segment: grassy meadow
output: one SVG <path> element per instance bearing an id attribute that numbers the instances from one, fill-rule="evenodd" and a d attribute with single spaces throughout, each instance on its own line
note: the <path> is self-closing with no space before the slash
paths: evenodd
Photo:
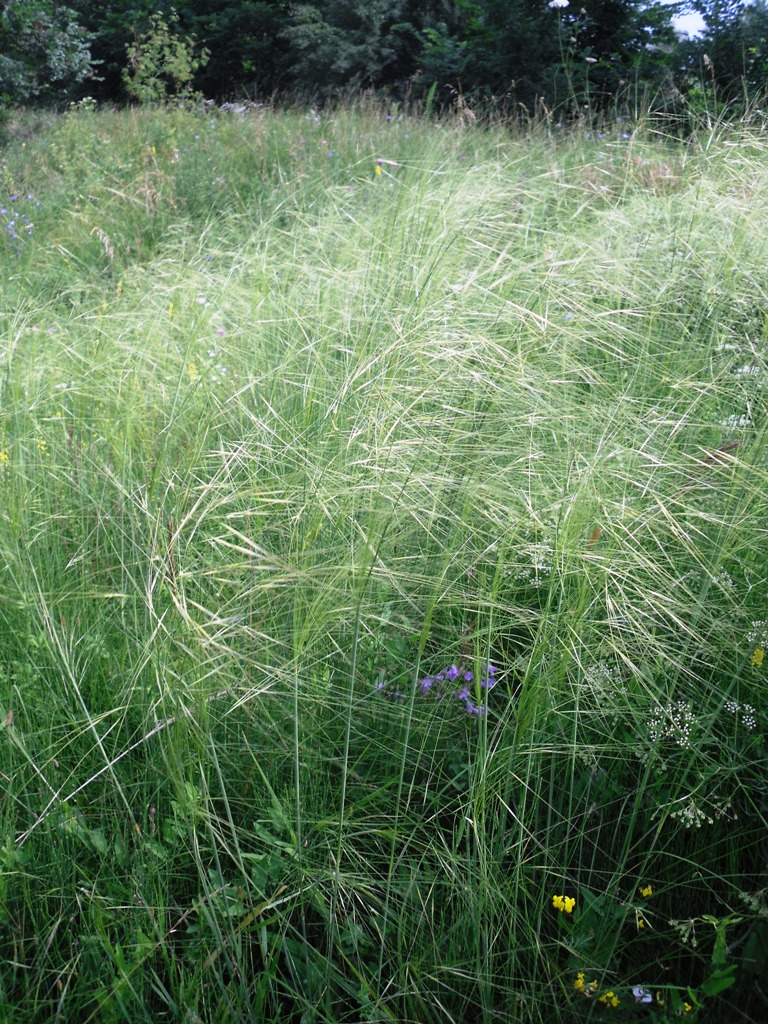
<path id="1" fill-rule="evenodd" d="M 95 110 L 86 103 L 61 116 L 21 113 L 8 124 L 0 172 L 0 1023 L 345 1022 L 761 1022 L 768 1009 L 760 978 L 768 960 L 766 697 L 768 630 L 768 140 L 762 124 L 716 125 L 676 138 L 649 120 L 592 131 L 482 124 L 467 113 L 443 121 L 371 104 L 327 110 Z"/>

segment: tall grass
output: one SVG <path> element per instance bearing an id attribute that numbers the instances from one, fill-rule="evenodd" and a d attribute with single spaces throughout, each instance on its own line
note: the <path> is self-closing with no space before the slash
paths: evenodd
<path id="1" fill-rule="evenodd" d="M 30 134 L 21 118 L 3 158 L 0 480 L 2 839 L 0 850 L 0 1021 L 405 1021 L 762 1020 L 766 1001 L 757 980 L 766 958 L 766 442 L 766 137 L 748 123 L 671 141 L 644 124 L 591 136 L 417 119 L 399 111 L 354 106 L 330 111 L 73 111 Z"/>

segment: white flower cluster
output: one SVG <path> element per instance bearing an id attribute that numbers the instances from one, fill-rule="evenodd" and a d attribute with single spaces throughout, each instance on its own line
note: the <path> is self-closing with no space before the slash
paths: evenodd
<path id="1" fill-rule="evenodd" d="M 690 943 L 693 948 L 697 948 L 698 944 L 695 931 L 695 919 L 683 920 L 677 920 L 673 919 L 669 921 L 669 925 L 678 933 L 678 937 L 682 943 L 686 944 Z"/>
<path id="2" fill-rule="evenodd" d="M 670 812 L 670 818 L 679 820 L 687 828 L 696 827 L 698 830 L 704 823 L 713 824 L 713 818 L 705 813 L 696 803 L 693 799 L 682 807 Z"/>
<path id="3" fill-rule="evenodd" d="M 590 697 L 599 704 L 619 692 L 623 692 L 625 688 L 621 682 L 621 675 L 616 666 L 610 664 L 606 661 L 601 661 L 592 664 L 584 671 L 582 680 L 579 684 L 579 690 L 586 697 Z"/>
<path id="4" fill-rule="evenodd" d="M 717 573 L 712 576 L 712 583 L 719 587 L 722 591 L 733 590 L 736 588 L 736 584 L 733 578 L 729 572 L 723 570 Z"/>
<path id="5" fill-rule="evenodd" d="M 553 569 L 554 555 L 554 547 L 547 537 L 542 543 L 534 544 L 530 546 L 524 555 L 531 563 L 518 569 L 516 577 L 520 582 L 538 587 L 542 587 L 548 584 Z"/>
<path id="6" fill-rule="evenodd" d="M 751 623 L 751 629 L 747 632 L 746 637 L 747 641 L 752 644 L 757 644 L 763 646 L 768 645 L 768 620 L 756 620 Z"/>
<path id="7" fill-rule="evenodd" d="M 754 364 L 746 364 L 735 369 L 734 374 L 742 376 L 760 376 L 763 372 L 761 366 Z"/>
<path id="8" fill-rule="evenodd" d="M 724 705 L 724 710 L 732 715 L 741 715 L 741 725 L 751 733 L 757 726 L 757 721 L 755 708 L 748 704 L 740 704 L 733 700 L 727 700 Z"/>
<path id="9" fill-rule="evenodd" d="M 749 416 L 745 414 L 732 414 L 719 422 L 721 425 L 727 428 L 733 429 L 746 427 L 751 425 L 751 420 Z"/>
<path id="10" fill-rule="evenodd" d="M 207 355 L 211 363 L 210 381 L 214 383 L 219 383 L 229 372 L 227 366 L 220 362 L 214 362 L 219 358 L 220 354 L 215 347 L 207 349 Z"/>
<path id="11" fill-rule="evenodd" d="M 768 894 L 768 889 L 763 889 L 753 893 L 743 891 L 739 892 L 739 896 L 746 904 L 752 913 L 756 914 L 764 918 L 768 918 L 768 906 L 765 902 L 766 895 Z"/>
<path id="12" fill-rule="evenodd" d="M 665 707 L 657 706 L 652 713 L 648 722 L 649 739 L 655 744 L 660 741 L 671 741 L 682 747 L 689 747 L 692 731 L 698 723 L 690 703 L 679 699 L 675 704 L 669 704 Z"/>
<path id="13" fill-rule="evenodd" d="M 731 800 L 726 800 L 721 803 L 710 803 L 708 810 L 704 810 L 691 796 L 685 800 L 680 807 L 677 807 L 671 811 L 669 817 L 679 821 L 687 828 L 700 828 L 704 824 L 712 825 L 714 821 L 728 815 L 731 810 Z"/>

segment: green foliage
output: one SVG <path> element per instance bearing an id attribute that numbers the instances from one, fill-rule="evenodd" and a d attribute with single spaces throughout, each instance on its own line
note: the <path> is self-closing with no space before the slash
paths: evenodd
<path id="1" fill-rule="evenodd" d="M 761 0 L 755 3 L 704 3 L 696 5 L 705 22 L 705 30 L 702 36 L 691 42 L 684 49 L 692 73 L 689 90 L 699 89 L 705 93 L 707 108 L 716 116 L 718 111 L 734 105 L 739 111 L 751 100 L 760 100 L 768 87 L 768 6 Z"/>
<path id="2" fill-rule="evenodd" d="M 332 90 L 342 86 L 366 86 L 380 84 L 390 79 L 397 61 L 398 23 L 402 21 L 405 4 L 404 0 L 331 0 L 320 7 L 309 2 L 293 6 L 291 22 L 283 33 L 294 55 L 293 70 L 298 85 L 313 90 Z"/>
<path id="3" fill-rule="evenodd" d="M 126 61 L 126 48 L 136 41 L 136 34 L 147 27 L 150 15 L 166 8 L 150 0 L 71 0 L 71 6 L 77 11 L 79 22 L 86 27 L 92 38 L 91 47 L 94 59 L 98 61 L 99 78 L 89 83 L 88 93 L 98 100 L 116 100 L 125 98 L 122 76 Z"/>
<path id="4" fill-rule="evenodd" d="M 375 4 L 352 0 L 290 4 L 285 0 L 179 0 L 173 20 L 167 4 L 159 10 L 152 0 L 71 0 L 78 22 L 87 29 L 100 78 L 89 81 L 88 93 L 99 100 L 125 99 L 125 49 L 138 59 L 138 38 L 149 31 L 150 20 L 161 16 L 167 24 L 142 59 L 176 68 L 188 87 L 212 99 L 241 100 L 311 92 L 325 99 L 345 89 L 375 88 L 397 101 L 426 97 L 433 85 L 441 108 L 472 99 L 487 107 L 531 115 L 544 106 L 558 118 L 573 120 L 642 109 L 651 96 L 656 107 L 678 115 L 685 105 L 695 112 L 715 115 L 742 99 L 757 100 L 765 86 L 765 3 L 700 4 L 708 29 L 705 38 L 680 42 L 671 23 L 682 4 L 642 3 L 638 0 L 596 0 L 560 7 L 520 0 L 376 0 Z M 177 90 L 171 75 L 146 72 L 149 93 Z M 191 39 L 199 39 L 211 57 L 206 62 L 195 57 Z M 161 34 L 166 50 L 159 52 Z"/>
<path id="5" fill-rule="evenodd" d="M 158 103 L 169 99 L 182 100 L 193 98 L 192 83 L 196 72 L 208 62 L 210 52 L 204 48 L 195 53 L 197 43 L 190 37 L 182 37 L 174 30 L 180 18 L 172 7 L 167 17 L 160 13 L 151 14 L 146 32 L 137 36 L 134 42 L 127 47 L 128 64 L 123 71 L 123 80 L 127 93 L 134 99 L 142 103 Z"/>
<path id="6" fill-rule="evenodd" d="M 420 36 L 421 48 L 416 57 L 415 83 L 424 82 L 428 87 L 434 83 L 442 87 L 473 84 L 477 81 L 483 59 L 482 46 L 486 21 L 482 4 L 476 0 L 464 0 L 448 9 L 441 9 L 436 5 L 431 17 L 423 18 Z"/>
<path id="7" fill-rule="evenodd" d="M 274 0 L 240 0 L 224 4 L 214 2 L 183 5 L 185 27 L 198 38 L 203 39 L 212 59 L 196 74 L 196 86 L 208 97 L 237 98 L 269 95 L 276 90 L 284 90 L 291 80 L 286 45 L 281 35 L 288 16 L 288 4 Z"/>
<path id="8" fill-rule="evenodd" d="M 6 0 L 0 11 L 0 94 L 4 103 L 19 104 L 46 98 L 60 100 L 70 95 L 75 87 L 94 72 L 90 49 L 91 35 L 81 27 L 74 11 L 51 0 Z"/>

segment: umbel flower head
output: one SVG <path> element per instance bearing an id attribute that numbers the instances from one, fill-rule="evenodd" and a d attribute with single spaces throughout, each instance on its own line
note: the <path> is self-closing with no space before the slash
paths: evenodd
<path id="1" fill-rule="evenodd" d="M 547 6 L 551 9 L 563 9 L 569 6 L 569 0 L 550 0 Z"/>
<path id="2" fill-rule="evenodd" d="M 575 906 L 576 901 L 575 898 L 563 896 L 564 895 L 555 895 L 552 899 L 552 906 L 560 912 L 571 914 Z"/>

